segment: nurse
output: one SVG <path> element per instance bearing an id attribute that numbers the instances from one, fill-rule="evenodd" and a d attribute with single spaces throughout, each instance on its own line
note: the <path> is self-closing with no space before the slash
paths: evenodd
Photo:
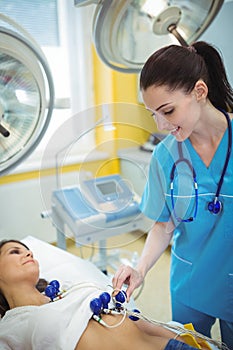
<path id="1" fill-rule="evenodd" d="M 148 179 L 142 198 L 141 211 L 155 222 L 148 235 L 143 251 L 136 269 L 122 265 L 113 278 L 113 286 L 120 289 L 123 283 L 128 284 L 127 296 L 130 297 L 134 289 L 141 285 L 148 271 L 157 261 L 172 240 L 172 251 L 170 284 L 172 307 L 172 319 L 181 323 L 192 322 L 196 330 L 208 336 L 215 321 L 219 318 L 222 340 L 233 350 L 233 222 L 232 218 L 233 208 L 233 153 L 231 149 L 232 135 L 231 131 L 233 114 L 233 91 L 228 81 L 222 59 L 218 51 L 212 46 L 204 42 L 197 42 L 189 47 L 171 45 L 160 49 L 151 55 L 143 67 L 140 78 L 140 86 L 145 106 L 150 111 L 159 129 L 168 133 L 167 137 L 156 147 L 152 155 Z M 158 287 L 155 280 L 154 288 Z"/>

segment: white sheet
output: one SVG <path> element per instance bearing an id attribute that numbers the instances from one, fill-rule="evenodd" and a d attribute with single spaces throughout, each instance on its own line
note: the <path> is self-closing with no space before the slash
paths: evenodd
<path id="1" fill-rule="evenodd" d="M 61 282 L 72 281 L 76 282 L 81 281 L 90 281 L 107 285 L 111 282 L 109 278 L 104 274 L 92 263 L 88 261 L 73 255 L 68 252 L 54 246 L 31 236 L 26 236 L 22 241 L 31 249 L 33 253 L 35 258 L 39 261 L 40 267 L 40 277 L 48 280 L 48 281 L 56 279 Z"/>

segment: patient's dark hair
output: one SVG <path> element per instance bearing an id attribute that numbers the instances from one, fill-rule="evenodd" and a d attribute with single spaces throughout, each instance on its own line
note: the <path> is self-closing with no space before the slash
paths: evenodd
<path id="1" fill-rule="evenodd" d="M 5 314 L 10 308 L 8 303 L 5 297 L 1 291 L 0 289 L 0 317 L 3 317 Z M 10 239 L 8 240 L 4 240 L 0 241 L 0 256 L 1 254 L 1 250 L 4 245 L 8 243 L 18 243 L 25 247 L 28 251 L 29 250 L 28 246 L 19 240 Z M 38 284 L 37 282 L 36 288 L 41 292 L 43 292 L 48 284 L 48 282 L 44 279 L 39 279 Z"/>
<path id="2" fill-rule="evenodd" d="M 228 80 L 222 58 L 219 52 L 211 45 L 203 41 L 193 43 L 190 47 L 186 47 L 177 45 L 170 45 L 162 48 L 154 52 L 147 60 L 140 74 L 140 88 L 144 90 L 154 85 L 159 86 L 166 85 L 172 90 L 179 89 L 183 89 L 186 93 L 190 93 L 198 80 L 203 80 L 208 87 L 208 97 L 210 101 L 215 107 L 229 111 L 233 111 L 233 91 Z"/>

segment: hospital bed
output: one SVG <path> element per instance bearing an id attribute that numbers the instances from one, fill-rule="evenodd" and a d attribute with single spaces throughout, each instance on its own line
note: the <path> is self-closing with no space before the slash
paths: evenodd
<path id="1" fill-rule="evenodd" d="M 98 267 L 89 261 L 78 257 L 68 252 L 32 236 L 28 236 L 21 240 L 23 241 L 33 253 L 34 257 L 39 261 L 40 269 L 40 278 L 44 278 L 48 281 L 56 279 L 62 284 L 60 285 L 69 284 L 79 281 L 91 282 L 98 285 L 108 286 L 111 285 L 111 278 L 99 270 Z M 135 308 L 135 302 L 132 297 L 130 301 L 127 305 L 127 309 L 131 310 Z M 210 344 L 211 349 L 218 350 L 214 345 Z M 168 323 L 172 326 L 173 322 Z"/>

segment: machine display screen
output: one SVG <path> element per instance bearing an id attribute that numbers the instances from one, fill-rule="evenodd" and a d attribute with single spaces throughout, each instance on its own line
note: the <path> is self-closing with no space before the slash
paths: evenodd
<path id="1" fill-rule="evenodd" d="M 118 192 L 117 191 L 117 186 L 115 185 L 117 185 L 115 181 L 108 181 L 110 182 L 105 182 L 100 184 L 96 184 L 97 187 L 100 191 L 102 195 L 108 195 L 114 193 Z"/>

